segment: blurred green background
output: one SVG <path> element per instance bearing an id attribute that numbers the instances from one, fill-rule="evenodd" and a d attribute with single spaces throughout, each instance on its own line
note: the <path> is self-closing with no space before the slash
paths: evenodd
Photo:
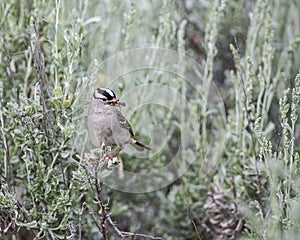
<path id="1" fill-rule="evenodd" d="M 300 82 L 299 68 L 300 60 L 300 2 L 296 0 L 211 0 L 143 0 L 139 1 L 103 0 L 52 0 L 9 0 L 0 2 L 0 145 L 0 233 L 1 239 L 173 239 L 300 239 L 300 199 L 299 158 L 300 136 L 298 116 L 299 112 Z M 174 50 L 195 60 L 202 68 L 196 69 L 192 66 L 180 66 L 178 70 L 186 79 L 193 78 L 194 86 L 165 73 L 146 71 L 129 80 L 124 76 L 114 87 L 119 96 L 142 83 L 158 83 L 178 89 L 193 106 L 192 117 L 183 120 L 167 114 L 167 109 L 148 107 L 141 113 L 137 111 L 129 118 L 138 136 L 150 143 L 149 127 L 159 123 L 168 131 L 167 146 L 148 160 L 139 161 L 136 157 L 121 154 L 120 165 L 115 167 L 121 177 L 123 171 L 142 172 L 163 167 L 174 154 L 180 143 L 181 131 L 193 133 L 200 147 L 194 149 L 188 144 L 184 144 L 180 161 L 188 162 L 191 155 L 195 160 L 183 176 L 163 189 L 141 194 L 118 191 L 102 183 L 98 176 L 105 169 L 83 161 L 89 143 L 84 124 L 91 92 L 95 85 L 106 86 L 110 84 L 109 76 L 98 72 L 98 64 L 123 51 L 146 47 L 158 47 Z M 213 84 L 217 86 L 223 100 L 224 119 L 214 119 L 214 109 L 209 109 L 204 99 L 198 95 L 197 88 L 204 96 Z M 216 163 L 203 155 L 222 133 L 226 141 Z M 185 105 L 180 105 L 177 110 L 186 112 Z M 176 176 L 176 166 L 170 171 Z"/>

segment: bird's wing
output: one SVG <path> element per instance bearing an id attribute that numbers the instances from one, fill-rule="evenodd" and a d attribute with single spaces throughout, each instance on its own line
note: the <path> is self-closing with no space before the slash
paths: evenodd
<path id="1" fill-rule="evenodd" d="M 132 143 L 135 148 L 139 151 L 143 151 L 144 149 L 151 150 L 151 148 L 150 148 L 144 144 L 140 142 L 136 139 L 135 139 L 133 131 L 130 124 L 127 120 L 122 114 L 120 111 L 117 111 L 117 119 L 119 123 L 123 128 L 128 130 L 131 135 L 133 139 L 133 143 Z"/>
<path id="2" fill-rule="evenodd" d="M 117 111 L 117 119 L 119 123 L 121 126 L 129 131 L 132 137 L 134 137 L 134 134 L 132 128 L 130 124 L 127 120 L 122 114 L 120 111 Z"/>

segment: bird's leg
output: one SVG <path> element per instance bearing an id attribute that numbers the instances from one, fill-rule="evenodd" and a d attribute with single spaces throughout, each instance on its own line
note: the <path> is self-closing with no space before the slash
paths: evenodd
<path id="1" fill-rule="evenodd" d="M 115 157 L 124 149 L 120 147 L 119 147 L 113 155 L 115 156 L 113 157 Z"/>
<path id="2" fill-rule="evenodd" d="M 123 149 L 124 148 L 119 147 L 115 152 L 111 154 L 110 154 L 105 155 L 110 159 L 112 159 L 116 157 Z"/>
<path id="3" fill-rule="evenodd" d="M 117 157 L 116 156 L 122 151 L 122 148 L 118 148 L 114 153 L 110 154 L 106 154 L 105 158 L 105 162 L 106 166 L 109 166 L 110 161 L 112 161 L 112 164 L 116 164 L 115 163 L 113 159 Z"/>

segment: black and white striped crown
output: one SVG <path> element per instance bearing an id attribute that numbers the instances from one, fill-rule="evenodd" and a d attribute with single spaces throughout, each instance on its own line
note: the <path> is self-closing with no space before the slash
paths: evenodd
<path id="1" fill-rule="evenodd" d="M 116 95 L 111 89 L 107 88 L 97 88 L 95 92 L 94 93 L 94 98 L 103 100 L 104 101 L 109 101 L 113 99 L 116 99 Z"/>

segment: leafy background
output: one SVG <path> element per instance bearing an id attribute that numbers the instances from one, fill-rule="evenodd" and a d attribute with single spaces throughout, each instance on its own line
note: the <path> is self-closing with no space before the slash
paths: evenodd
<path id="1" fill-rule="evenodd" d="M 62 1 L 9 0 L 0 2 L 0 57 L 0 122 L 1 126 L 0 171 L 1 175 L 0 210 L 0 233 L 2 239 L 141 239 L 145 238 L 182 239 L 298 239 L 300 227 L 300 217 L 299 152 L 300 136 L 298 119 L 300 89 L 299 58 L 300 30 L 299 1 L 272 0 L 249 0 L 245 1 L 229 0 L 185 0 L 141 1 L 97 0 Z M 83 164 L 84 150 L 77 151 L 89 141 L 76 123 L 78 115 L 84 120 L 89 95 L 86 90 L 92 87 L 88 76 L 100 62 L 121 51 L 150 46 L 168 48 L 190 56 L 203 66 L 202 80 L 209 85 L 214 81 L 220 90 L 226 110 L 226 142 L 220 158 L 213 171 L 205 172 L 202 156 L 201 149 L 195 153 L 197 160 L 180 179 L 164 189 L 144 194 L 125 193 L 110 188 L 99 181 L 98 174 L 104 167 L 91 163 Z M 187 124 L 198 124 L 202 149 L 210 146 L 210 122 L 201 99 L 194 95 L 195 112 L 200 117 L 188 120 Z M 150 161 L 143 163 L 125 155 L 120 156 L 124 169 L 131 171 L 159 168 L 171 156 L 173 149 L 163 151 Z M 130 121 L 139 135 L 145 136 L 143 125 L 136 121 L 139 116 L 133 116 Z M 135 86 L 138 82 L 125 81 L 115 89 L 120 93 Z M 97 76 L 101 86 L 108 84 L 106 76 Z M 179 129 L 175 129 L 170 139 L 176 143 Z M 166 129 L 177 120 L 171 118 L 164 122 Z M 147 75 L 149 80 L 158 81 L 159 77 Z M 178 84 L 181 92 L 189 87 Z M 149 120 L 148 125 L 154 124 Z"/>

